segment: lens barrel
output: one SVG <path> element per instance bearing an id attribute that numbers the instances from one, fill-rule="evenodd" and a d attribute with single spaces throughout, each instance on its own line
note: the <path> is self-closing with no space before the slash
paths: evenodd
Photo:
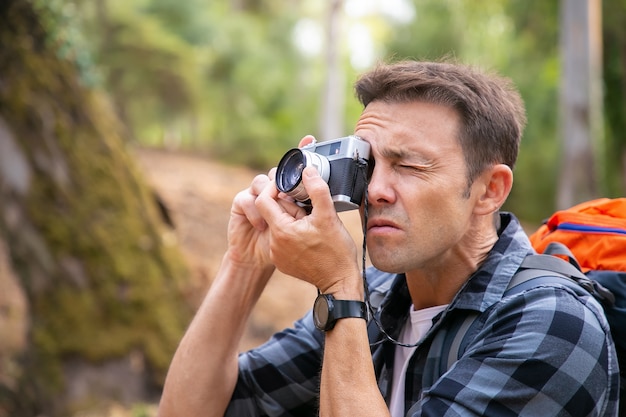
<path id="1" fill-rule="evenodd" d="M 314 166 L 322 177 L 327 183 L 330 175 L 330 165 L 327 158 L 319 154 L 298 148 L 295 148 L 290 150 L 283 156 L 278 165 L 276 175 L 276 185 L 279 191 L 283 192 L 292 197 L 297 201 L 304 202 L 308 201 L 309 197 L 301 182 L 303 169 L 308 166 Z"/>

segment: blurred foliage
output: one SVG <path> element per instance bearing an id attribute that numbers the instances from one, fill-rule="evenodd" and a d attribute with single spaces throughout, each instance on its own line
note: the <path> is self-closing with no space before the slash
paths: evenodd
<path id="1" fill-rule="evenodd" d="M 155 0 L 151 1 L 99 0 L 90 4 L 77 3 L 84 31 L 91 40 L 93 56 L 103 74 L 104 86 L 113 97 L 119 112 L 129 128 L 129 137 L 145 144 L 163 146 L 181 146 L 207 150 L 220 159 L 265 168 L 272 165 L 282 152 L 295 144 L 303 133 L 312 131 L 315 125 L 316 101 L 319 79 L 311 79 L 306 64 L 296 53 L 291 37 L 297 9 L 284 3 L 280 9 L 269 2 L 237 2 L 237 6 L 226 3 L 201 0 Z"/>
<path id="2" fill-rule="evenodd" d="M 319 25 L 318 41 L 322 38 L 326 15 L 324 3 L 314 1 L 224 0 L 99 0 L 92 2 L 61 0 L 76 8 L 76 15 L 102 77 L 103 87 L 111 94 L 121 116 L 128 126 L 128 138 L 147 145 L 184 147 L 207 152 L 223 160 L 265 169 L 275 164 L 282 154 L 305 134 L 317 132 L 321 92 L 326 70 L 322 51 L 308 55 L 295 46 L 294 33 L 299 24 L 311 20 Z M 351 64 L 347 30 L 359 26 L 367 28 L 373 41 L 374 54 L 383 59 L 435 59 L 450 56 L 509 76 L 519 88 L 526 102 L 529 120 L 516 170 L 516 186 L 505 208 L 516 212 L 520 217 L 537 222 L 553 210 L 559 163 L 558 98 L 560 68 L 559 49 L 559 2 L 536 0 L 404 0 L 415 11 L 410 21 L 395 20 L 377 10 L 357 16 L 344 16 L 344 27 L 340 40 L 346 83 L 345 94 L 352 98 L 351 85 L 358 72 Z M 625 4 L 604 1 L 606 115 L 605 138 L 599 160 L 603 173 L 604 196 L 624 194 L 623 168 L 625 116 Z M 350 130 L 360 111 L 357 100 L 346 100 L 346 134 Z M 364 10 L 373 3 L 346 0 L 347 6 Z"/>

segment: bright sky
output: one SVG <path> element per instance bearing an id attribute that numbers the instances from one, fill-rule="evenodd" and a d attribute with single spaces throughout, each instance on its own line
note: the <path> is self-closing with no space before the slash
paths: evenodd
<path id="1" fill-rule="evenodd" d="M 344 37 L 343 41 L 349 49 L 351 63 L 355 69 L 363 69 L 372 65 L 378 57 L 376 55 L 376 41 L 372 25 L 375 18 L 387 19 L 399 24 L 405 24 L 411 22 L 415 17 L 415 10 L 409 0 L 345 0 L 340 30 Z M 324 46 L 324 20 L 303 17 L 297 24 L 294 31 L 294 41 L 298 48 L 307 56 L 315 56 L 321 53 Z"/>

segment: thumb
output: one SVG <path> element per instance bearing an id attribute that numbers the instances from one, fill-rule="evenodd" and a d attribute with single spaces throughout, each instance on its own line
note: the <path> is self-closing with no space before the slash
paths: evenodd
<path id="1" fill-rule="evenodd" d="M 310 144 L 314 142 L 315 141 L 315 137 L 311 135 L 305 135 L 300 141 L 298 147 L 301 148 Z"/>
<path id="2" fill-rule="evenodd" d="M 322 211 L 325 212 L 329 210 L 335 211 L 328 184 L 324 180 L 319 174 L 316 168 L 309 166 L 303 169 L 302 182 L 309 197 L 314 210 Z"/>

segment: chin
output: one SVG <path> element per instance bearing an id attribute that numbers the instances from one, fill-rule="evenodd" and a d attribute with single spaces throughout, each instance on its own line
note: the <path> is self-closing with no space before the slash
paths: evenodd
<path id="1" fill-rule="evenodd" d="M 395 264 L 388 259 L 384 261 L 378 260 L 370 255 L 370 259 L 374 267 L 380 271 L 384 272 L 397 274 L 401 274 L 405 272 L 401 267 Z"/>

